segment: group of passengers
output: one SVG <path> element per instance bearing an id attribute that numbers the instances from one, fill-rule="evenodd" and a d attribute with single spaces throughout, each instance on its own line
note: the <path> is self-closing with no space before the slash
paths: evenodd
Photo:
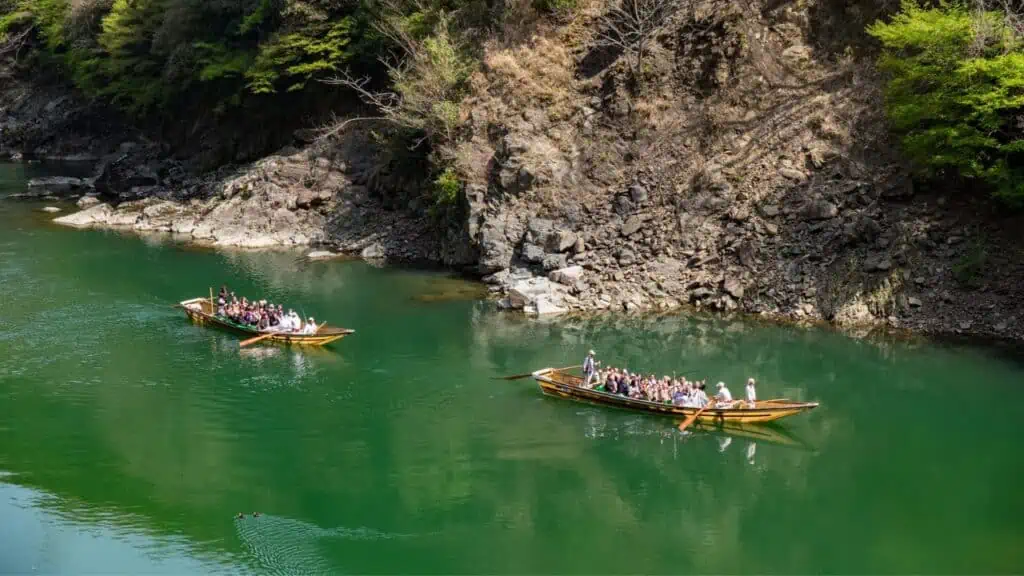
<path id="1" fill-rule="evenodd" d="M 594 362 L 594 352 L 592 349 L 584 362 L 584 375 L 583 387 L 636 399 L 685 407 L 698 408 L 706 408 L 711 401 L 707 395 L 705 381 L 690 381 L 683 377 L 672 377 L 666 376 L 659 378 L 653 374 L 645 375 L 614 367 L 599 368 L 600 362 Z M 756 400 L 755 380 L 751 377 L 746 384 L 746 403 L 734 401 L 731 393 L 723 381 L 717 384 L 717 392 L 714 397 L 716 406 L 723 408 L 738 407 L 754 407 Z"/>
<path id="2" fill-rule="evenodd" d="M 216 315 L 236 323 L 252 327 L 264 332 L 283 332 L 303 334 L 315 334 L 318 328 L 313 316 L 305 322 L 290 308 L 286 314 L 282 305 L 276 305 L 265 300 L 255 301 L 249 301 L 243 296 L 239 301 L 234 292 L 229 292 L 226 286 L 222 286 L 218 295 Z"/>

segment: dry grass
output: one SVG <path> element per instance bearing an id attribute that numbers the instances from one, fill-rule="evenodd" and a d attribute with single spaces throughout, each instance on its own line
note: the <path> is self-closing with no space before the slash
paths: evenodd
<path id="1" fill-rule="evenodd" d="M 484 57 L 484 81 L 490 94 L 498 97 L 509 107 L 520 109 L 542 106 L 553 118 L 568 116 L 571 110 L 570 101 L 574 95 L 574 59 L 565 45 L 536 35 L 530 42 L 513 48 L 495 49 L 488 47 Z"/>

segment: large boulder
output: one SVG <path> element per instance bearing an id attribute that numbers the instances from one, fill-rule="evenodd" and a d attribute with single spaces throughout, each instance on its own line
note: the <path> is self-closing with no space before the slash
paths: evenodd
<path id="1" fill-rule="evenodd" d="M 576 265 L 556 270 L 549 273 L 548 278 L 553 281 L 566 286 L 572 286 L 579 280 L 582 278 L 584 270 L 581 266 Z"/>
<path id="2" fill-rule="evenodd" d="M 564 312 L 566 288 L 547 279 L 535 277 L 516 281 L 508 288 L 507 297 L 508 302 L 512 308 L 522 310 L 539 315 L 556 314 Z"/>
<path id="3" fill-rule="evenodd" d="M 109 204 L 97 204 L 92 207 L 73 214 L 54 219 L 53 222 L 58 224 L 76 227 L 80 227 L 101 226 L 106 225 L 114 211 Z"/>
<path id="4" fill-rule="evenodd" d="M 541 247 L 527 242 L 523 247 L 521 252 L 521 256 L 524 261 L 531 263 L 538 264 L 542 263 L 545 257 L 545 252 Z"/>
<path id="5" fill-rule="evenodd" d="M 815 199 L 807 202 L 804 206 L 801 214 L 804 219 L 811 220 L 824 220 L 833 218 L 837 216 L 839 212 L 838 207 L 833 203 L 823 199 Z"/>
<path id="6" fill-rule="evenodd" d="M 560 253 L 566 252 L 573 248 L 577 241 L 577 235 L 571 231 L 563 230 L 557 230 L 549 234 L 547 246 L 549 252 Z"/>
<path id="7" fill-rule="evenodd" d="M 88 180 L 71 177 L 59 177 L 32 178 L 27 184 L 30 195 L 38 196 L 51 195 L 61 195 L 68 194 L 77 190 L 87 188 L 89 184 Z"/>
<path id="8" fill-rule="evenodd" d="M 511 262 L 513 254 L 513 247 L 506 237 L 504 227 L 487 220 L 481 228 L 479 236 L 480 257 L 478 264 L 478 269 L 481 274 L 490 274 L 508 268 Z"/>

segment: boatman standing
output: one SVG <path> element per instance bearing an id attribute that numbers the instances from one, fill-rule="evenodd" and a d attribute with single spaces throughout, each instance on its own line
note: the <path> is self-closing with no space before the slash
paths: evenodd
<path id="1" fill-rule="evenodd" d="M 583 364 L 583 370 L 585 377 L 585 381 L 584 388 L 590 388 L 591 383 L 596 373 L 596 366 L 600 363 L 594 361 L 595 350 L 590 350 Z"/>
<path id="2" fill-rule="evenodd" d="M 749 378 L 746 385 L 746 399 L 748 403 L 750 408 L 754 408 L 756 401 L 756 397 L 755 382 L 754 378 Z"/>

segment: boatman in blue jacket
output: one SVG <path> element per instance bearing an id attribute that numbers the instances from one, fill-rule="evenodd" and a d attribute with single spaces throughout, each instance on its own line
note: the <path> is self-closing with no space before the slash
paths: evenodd
<path id="1" fill-rule="evenodd" d="M 583 364 L 583 370 L 585 377 L 585 381 L 584 388 L 590 388 L 592 380 L 593 380 L 596 373 L 596 368 L 599 362 L 595 362 L 594 357 L 595 353 L 594 350 L 590 350 Z"/>

